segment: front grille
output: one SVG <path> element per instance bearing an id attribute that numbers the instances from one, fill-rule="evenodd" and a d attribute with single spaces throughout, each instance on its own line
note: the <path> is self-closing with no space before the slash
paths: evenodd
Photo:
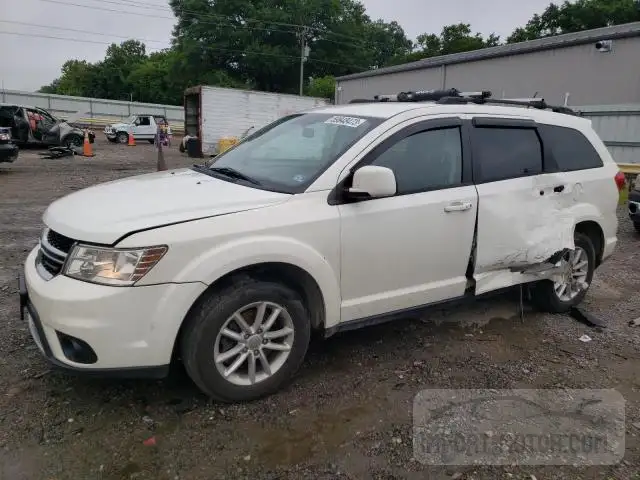
<path id="1" fill-rule="evenodd" d="M 50 229 L 46 228 L 43 233 L 40 244 L 40 250 L 36 262 L 47 273 L 42 275 L 43 272 L 40 270 L 41 275 L 46 279 L 52 278 L 60 273 L 64 264 L 65 260 L 75 241 Z"/>
<path id="2" fill-rule="evenodd" d="M 75 240 L 71 239 L 52 230 L 48 229 L 47 232 L 47 239 L 49 244 L 63 253 L 68 254 Z"/>

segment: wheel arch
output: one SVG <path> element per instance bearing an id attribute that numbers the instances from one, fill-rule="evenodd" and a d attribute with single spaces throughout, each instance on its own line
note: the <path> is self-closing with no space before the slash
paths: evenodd
<path id="1" fill-rule="evenodd" d="M 577 233 L 585 234 L 592 242 L 596 255 L 596 268 L 601 264 L 604 251 L 605 241 L 603 229 L 595 220 L 585 220 L 576 224 L 575 231 Z"/>
<path id="2" fill-rule="evenodd" d="M 183 318 L 174 342 L 172 357 L 174 360 L 179 354 L 180 340 L 189 324 L 194 312 L 209 296 L 236 284 L 241 284 L 250 280 L 269 281 L 280 283 L 290 288 L 300 296 L 309 315 L 312 331 L 321 331 L 326 328 L 327 306 L 325 302 L 325 296 L 315 278 L 303 268 L 291 263 L 274 261 L 257 263 L 238 268 L 223 275 L 210 284 L 198 297 L 193 303 Z"/>

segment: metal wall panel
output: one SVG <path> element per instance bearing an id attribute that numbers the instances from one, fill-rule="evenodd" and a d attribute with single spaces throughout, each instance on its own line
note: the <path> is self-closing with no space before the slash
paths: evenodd
<path id="1" fill-rule="evenodd" d="M 405 91 L 429 89 L 438 89 L 443 88 L 444 75 L 443 77 L 444 67 L 431 68 L 433 69 L 418 70 L 344 81 L 339 82 L 336 100 L 336 104 L 344 104 L 356 98 L 370 98 L 378 94 L 392 94 L 401 91 Z"/>
<path id="2" fill-rule="evenodd" d="M 614 159 L 619 163 L 640 163 L 640 104 L 611 105 L 572 107 L 582 112 L 584 116 L 592 121 L 593 128 L 599 135 L 607 146 Z"/>
<path id="3" fill-rule="evenodd" d="M 353 98 L 369 97 L 378 93 L 394 93 L 399 91 L 441 88 L 455 88 L 468 91 L 491 90 L 495 97 L 530 97 L 535 93 L 552 103 L 564 103 L 565 93 L 570 93 L 569 103 L 573 105 L 595 105 L 640 102 L 640 37 L 614 40 L 612 52 L 606 53 L 598 52 L 593 44 L 589 44 L 469 62 L 422 69 L 339 81 L 339 91 L 338 103 L 346 103 Z"/>

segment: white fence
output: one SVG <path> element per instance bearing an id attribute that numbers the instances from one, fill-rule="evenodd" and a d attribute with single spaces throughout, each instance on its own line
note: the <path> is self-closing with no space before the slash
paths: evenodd
<path id="1" fill-rule="evenodd" d="M 80 111 L 84 115 L 76 123 L 83 126 L 103 127 L 108 124 L 123 120 L 134 114 L 140 113 L 164 115 L 167 119 L 173 131 L 180 134 L 184 128 L 184 108 L 180 106 L 143 103 L 69 96 L 9 90 L 0 90 L 0 103 L 10 103 L 43 108 L 55 115 L 63 118 Z"/>

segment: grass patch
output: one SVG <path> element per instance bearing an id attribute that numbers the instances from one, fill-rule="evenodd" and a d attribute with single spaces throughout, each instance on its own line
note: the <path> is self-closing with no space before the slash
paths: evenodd
<path id="1" fill-rule="evenodd" d="M 619 195 L 619 205 L 623 205 L 627 203 L 628 199 L 629 192 L 628 187 L 624 187 L 626 188 L 623 188 Z"/>

